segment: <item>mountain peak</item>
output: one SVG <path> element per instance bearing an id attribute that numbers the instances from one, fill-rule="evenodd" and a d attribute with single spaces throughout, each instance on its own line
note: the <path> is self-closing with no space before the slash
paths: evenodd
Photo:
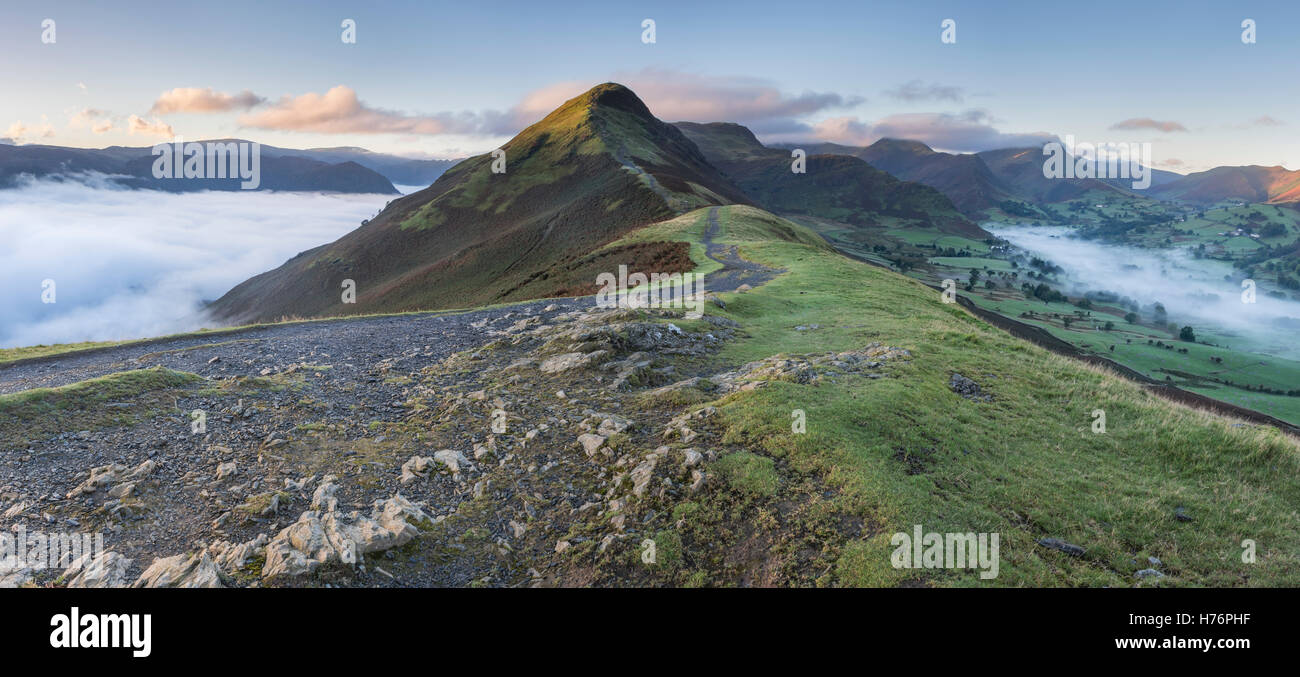
<path id="1" fill-rule="evenodd" d="M 925 154 L 934 153 L 933 149 L 926 144 L 918 141 L 905 139 L 889 138 L 882 138 L 872 144 L 869 148 L 873 148 L 878 150 L 889 149 L 904 151 L 920 154 Z"/>
<path id="2" fill-rule="evenodd" d="M 622 111 L 643 118 L 652 118 L 653 116 L 648 108 L 632 90 L 622 84 L 610 82 L 606 82 L 595 86 L 578 96 L 571 99 L 554 111 L 552 115 L 577 108 L 583 109 L 587 111 L 596 111 L 602 109 L 610 109 Z"/>

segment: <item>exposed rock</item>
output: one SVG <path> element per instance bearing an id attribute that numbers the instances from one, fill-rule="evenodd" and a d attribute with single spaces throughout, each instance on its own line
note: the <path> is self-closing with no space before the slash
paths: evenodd
<path id="1" fill-rule="evenodd" d="M 432 458 L 446 467 L 454 476 L 458 476 L 462 470 L 472 469 L 472 464 L 462 452 L 455 450 L 446 449 L 435 452 Z"/>
<path id="2" fill-rule="evenodd" d="M 156 559 L 130 587 L 137 588 L 223 588 L 223 575 L 206 550 L 189 555 L 182 554 L 170 557 Z"/>
<path id="3" fill-rule="evenodd" d="M 577 439 L 578 443 L 582 446 L 587 456 L 594 456 L 597 450 L 606 442 L 607 438 L 603 436 L 589 433 L 581 434 Z"/>
<path id="4" fill-rule="evenodd" d="M 221 570 L 227 572 L 234 572 L 242 569 L 247 562 L 265 552 L 265 547 L 269 540 L 267 534 L 259 534 L 255 539 L 239 544 L 223 541 L 218 541 L 209 546 L 208 553 Z"/>
<path id="5" fill-rule="evenodd" d="M 219 481 L 232 477 L 238 474 L 237 465 L 234 461 L 218 464 L 216 475 L 216 480 Z"/>
<path id="6" fill-rule="evenodd" d="M 1040 545 L 1061 551 L 1073 556 L 1084 556 L 1085 550 L 1083 547 L 1065 542 L 1055 538 L 1043 538 L 1036 541 Z"/>
<path id="7" fill-rule="evenodd" d="M 548 358 L 540 363 L 540 372 L 551 374 L 561 373 L 570 370 L 592 366 L 608 355 L 610 351 L 604 350 L 595 350 L 588 353 L 576 352 L 567 353 Z"/>
<path id="8" fill-rule="evenodd" d="M 132 583 L 126 578 L 126 572 L 131 564 L 131 560 L 113 551 L 103 551 L 97 554 L 89 552 L 85 553 L 71 564 L 63 573 L 68 588 L 126 588 Z"/>
<path id="9" fill-rule="evenodd" d="M 371 517 L 366 517 L 354 512 L 345 517 L 335 512 L 306 511 L 297 522 L 284 529 L 266 545 L 266 563 L 263 569 L 263 578 L 291 577 L 307 574 L 326 564 L 356 565 L 360 555 L 403 545 L 418 535 L 419 531 L 415 524 L 429 520 L 424 512 L 399 494 L 391 498 L 375 502 Z"/>
<path id="10" fill-rule="evenodd" d="M 418 479 L 424 478 L 435 462 L 435 457 L 421 457 L 417 455 L 413 456 L 401 466 L 401 472 L 400 483 L 405 485 Z"/>
<path id="11" fill-rule="evenodd" d="M 633 483 L 633 488 L 632 493 L 637 496 L 641 496 L 645 494 L 653 475 L 656 464 L 656 458 L 653 455 L 636 466 L 631 472 L 629 476 Z"/>
<path id="12" fill-rule="evenodd" d="M 66 498 L 72 499 L 84 494 L 93 494 L 101 489 L 117 483 L 139 481 L 149 476 L 157 466 L 153 460 L 146 460 L 135 468 L 130 470 L 122 464 L 113 464 L 97 467 L 90 470 L 89 478 L 67 493 Z"/>
<path id="13" fill-rule="evenodd" d="M 23 587 L 32 581 L 35 573 L 29 568 L 19 568 L 21 569 L 7 570 L 0 573 L 0 589 L 7 589 Z"/>
<path id="14" fill-rule="evenodd" d="M 981 387 L 974 381 L 957 373 L 953 373 L 950 379 L 949 386 L 951 390 L 960 396 L 966 399 L 980 401 L 988 401 L 992 399 L 990 395 L 983 393 Z"/>
<path id="15" fill-rule="evenodd" d="M 335 495 L 340 487 L 335 483 L 336 477 L 332 475 L 326 475 L 321 481 L 313 495 L 311 505 L 311 509 L 324 512 L 331 512 L 336 509 L 338 501 Z"/>

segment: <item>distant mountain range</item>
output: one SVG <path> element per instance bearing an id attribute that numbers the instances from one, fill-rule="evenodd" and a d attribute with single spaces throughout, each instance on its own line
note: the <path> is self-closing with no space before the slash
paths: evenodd
<path id="1" fill-rule="evenodd" d="M 1300 202 L 1300 171 L 1290 171 L 1280 166 L 1266 167 L 1253 165 L 1237 167 L 1217 167 L 1206 171 L 1189 174 L 1177 180 L 1153 187 L 1152 193 L 1161 198 L 1201 204 L 1212 204 L 1227 200 L 1237 200 L 1249 203 L 1291 203 Z"/>
<path id="2" fill-rule="evenodd" d="M 1047 179 L 1042 172 L 1045 157 L 1040 147 L 998 149 L 969 154 L 955 154 L 936 151 L 916 140 L 883 139 L 865 148 L 826 143 L 806 146 L 806 152 L 851 155 L 899 178 L 927 185 L 943 193 L 967 216 L 979 216 L 1008 200 L 1044 204 L 1081 199 L 1091 192 L 1116 193 L 1202 205 L 1231 201 L 1254 203 L 1300 203 L 1300 171 L 1289 171 L 1282 167 L 1226 166 L 1186 175 L 1150 168 L 1152 179 L 1149 189 L 1134 190 L 1129 179 Z"/>
<path id="3" fill-rule="evenodd" d="M 398 194 L 394 185 L 428 185 L 458 160 L 422 160 L 371 152 L 360 148 L 287 149 L 263 145 L 261 149 L 261 190 Z M 87 149 L 42 145 L 22 145 L 0 144 L 0 188 L 13 187 L 25 174 L 36 178 L 94 173 L 109 175 L 118 184 L 126 187 L 181 192 L 204 190 L 240 190 L 239 179 L 193 179 L 181 181 L 154 178 L 152 172 L 154 158 L 151 147 L 130 147 L 116 146 L 100 149 Z M 239 139 L 218 139 L 201 142 L 225 143 L 243 141 Z"/>
<path id="4" fill-rule="evenodd" d="M 763 146 L 749 129 L 735 123 L 707 123 L 677 122 L 677 126 L 698 146 L 710 162 L 738 184 L 757 203 L 772 212 L 816 216 L 861 226 L 881 225 L 887 218 L 899 219 L 939 231 L 976 238 L 990 236 L 961 214 L 943 193 L 926 185 L 896 178 L 849 153 L 823 146 L 810 149 L 805 173 L 791 172 L 791 151 Z"/>

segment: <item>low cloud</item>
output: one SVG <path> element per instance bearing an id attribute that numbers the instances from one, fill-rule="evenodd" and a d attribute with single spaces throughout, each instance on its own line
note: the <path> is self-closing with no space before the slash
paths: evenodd
<path id="1" fill-rule="evenodd" d="M 950 101 L 959 103 L 964 100 L 964 91 L 962 87 L 941 85 L 934 83 L 926 84 L 919 80 L 912 80 L 893 89 L 885 91 L 885 95 L 891 98 L 907 102 Z"/>
<path id="2" fill-rule="evenodd" d="M 1113 130 L 1145 130 L 1149 129 L 1167 133 L 1172 132 L 1185 132 L 1188 130 L 1181 123 L 1174 121 L 1161 121 L 1148 118 L 1131 118 L 1114 124 L 1109 128 Z"/>
<path id="3" fill-rule="evenodd" d="M 984 110 L 970 110 L 962 113 L 912 113 L 887 116 L 873 122 L 865 122 L 853 117 L 840 117 L 823 120 L 813 126 L 813 136 L 818 140 L 850 145 L 865 146 L 884 138 L 893 138 L 920 141 L 937 150 L 956 152 L 974 152 L 1002 148 L 1039 146 L 1056 139 L 1055 135 L 1044 132 L 1024 133 L 1005 133 L 994 127 L 992 118 Z"/>
<path id="4" fill-rule="evenodd" d="M 393 196 L 249 191 L 178 193 L 124 190 L 101 178 L 85 178 L 85 182 L 43 179 L 0 192 L 0 287 L 6 290 L 6 302 L 0 305 L 0 347 L 152 336 L 214 326 L 201 310 L 202 301 L 215 299 L 243 280 L 277 266 L 299 252 L 333 240 L 359 226 L 361 219 L 371 218 Z M 41 303 L 42 281 L 55 281 L 56 303 Z"/>
<path id="5" fill-rule="evenodd" d="M 474 133 L 480 126 L 478 116 L 471 114 L 412 115 L 370 107 L 361 101 L 353 89 L 339 84 L 323 94 L 310 93 L 282 98 L 264 110 L 239 116 L 239 124 L 246 127 L 270 130 L 306 132 L 329 134 L 386 134 L 435 135 L 451 133 Z"/>
<path id="6" fill-rule="evenodd" d="M 154 136 L 169 139 L 175 136 L 173 129 L 171 126 L 155 118 L 151 120 L 147 120 L 137 115 L 130 115 L 127 120 L 127 129 L 130 135 L 137 135 Z"/>
<path id="7" fill-rule="evenodd" d="M 265 99 L 245 90 L 237 94 L 218 92 L 210 88 L 175 88 L 161 94 L 150 109 L 150 114 L 159 115 L 174 113 L 191 113 L 224 112 L 236 110 L 245 110 L 262 103 Z"/>
<path id="8" fill-rule="evenodd" d="M 1240 280 L 1223 278 L 1224 270 L 1195 258 L 1190 247 L 1151 249 L 1107 244 L 1075 238 L 1069 227 L 1017 227 L 1001 228 L 989 226 L 992 233 L 1065 269 L 1062 290 L 1072 295 L 1081 295 L 1088 291 L 1106 291 L 1133 299 L 1141 306 L 1144 320 L 1150 322 L 1152 305 L 1158 302 L 1166 307 L 1170 321 L 1192 325 L 1198 334 L 1207 328 L 1220 335 L 1232 336 L 1232 347 L 1267 346 L 1263 351 L 1291 359 L 1300 358 L 1300 347 L 1294 340 L 1294 329 L 1287 329 L 1300 320 L 1300 303 L 1271 297 L 1260 290 L 1254 304 L 1242 303 Z"/>

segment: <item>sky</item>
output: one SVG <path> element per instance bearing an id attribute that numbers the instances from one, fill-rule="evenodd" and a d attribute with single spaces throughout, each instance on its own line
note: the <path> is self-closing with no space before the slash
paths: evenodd
<path id="1" fill-rule="evenodd" d="M 1300 2 L 1049 2 L 619 2 L 263 1 L 108 3 L 10 0 L 0 7 L 0 40 L 7 67 L 0 70 L 0 139 L 68 146 L 151 145 L 165 140 L 238 137 L 290 148 L 352 146 L 422 157 L 461 157 L 491 150 L 571 96 L 605 80 L 630 85 L 661 120 L 741 121 L 767 143 L 828 141 L 864 146 L 882 137 L 913 138 L 954 153 L 1027 145 L 1062 136 L 1095 143 L 1150 142 L 1155 167 L 1185 173 L 1222 165 L 1260 164 L 1300 169 L 1300 77 Z M 355 43 L 344 42 L 344 20 L 355 21 Z M 941 40 L 947 19 L 955 22 L 955 43 Z M 1255 43 L 1242 42 L 1246 19 L 1254 21 Z M 654 21 L 654 42 L 644 41 L 646 19 Z"/>

